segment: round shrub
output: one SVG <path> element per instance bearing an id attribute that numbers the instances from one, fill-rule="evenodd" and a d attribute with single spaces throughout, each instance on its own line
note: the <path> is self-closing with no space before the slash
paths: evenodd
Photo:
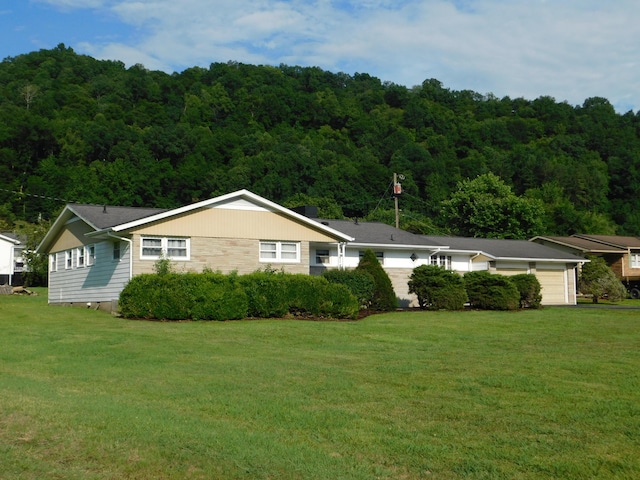
<path id="1" fill-rule="evenodd" d="M 442 309 L 451 310 L 459 310 L 463 308 L 468 299 L 463 280 L 459 274 L 434 265 L 422 265 L 414 269 L 408 283 L 409 287 L 409 293 L 414 293 L 418 298 L 420 308 L 425 309 L 438 310 Z"/>
<path id="2" fill-rule="evenodd" d="M 541 286 L 536 276 L 532 274 L 520 274 L 509 277 L 513 283 L 514 283 L 520 294 L 520 308 L 532 308 L 536 309 L 541 307 L 541 302 L 542 298 L 541 291 Z"/>
<path id="3" fill-rule="evenodd" d="M 490 310 L 514 310 L 518 309 L 520 299 L 520 295 L 514 283 L 507 276 L 496 274 L 492 274 L 487 271 L 478 271 L 474 272 L 467 272 L 464 276 L 464 282 L 470 304 L 474 308 Z"/>

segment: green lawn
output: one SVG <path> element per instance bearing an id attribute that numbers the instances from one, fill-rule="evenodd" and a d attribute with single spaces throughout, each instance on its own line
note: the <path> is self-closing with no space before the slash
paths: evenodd
<path id="1" fill-rule="evenodd" d="M 371 316 L 357 322 L 260 321 L 163 323 L 122 320 L 94 310 L 48 307 L 45 297 L 0 296 L 0 479 L 451 479 L 640 478 L 640 310 L 618 310 L 557 308 L 511 313 L 461 312 L 411 312 Z"/>

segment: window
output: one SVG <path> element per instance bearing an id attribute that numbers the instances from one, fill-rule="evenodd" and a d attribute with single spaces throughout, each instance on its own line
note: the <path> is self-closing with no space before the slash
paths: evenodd
<path id="1" fill-rule="evenodd" d="M 84 267 L 85 265 L 85 247 L 79 247 L 77 250 L 77 266 L 80 267 Z"/>
<path id="2" fill-rule="evenodd" d="M 188 260 L 190 257 L 190 242 L 188 238 L 151 237 L 143 237 L 141 240 L 141 259 L 158 259 L 164 257 L 176 260 Z"/>
<path id="3" fill-rule="evenodd" d="M 316 264 L 329 264 L 330 262 L 330 257 L 329 250 L 327 249 L 316 249 Z"/>
<path id="4" fill-rule="evenodd" d="M 117 241 L 113 243 L 113 260 L 120 260 L 121 256 L 121 246 L 119 241 Z"/>
<path id="5" fill-rule="evenodd" d="M 65 268 L 67 269 L 71 269 L 73 266 L 73 254 L 72 250 L 67 250 L 65 253 Z"/>
<path id="6" fill-rule="evenodd" d="M 260 250 L 259 255 L 260 261 L 270 262 L 268 261 L 279 262 L 300 262 L 300 244 L 296 242 L 264 241 L 260 241 Z"/>
<path id="7" fill-rule="evenodd" d="M 142 257 L 152 257 L 157 258 L 162 255 L 162 238 L 142 238 Z"/>
<path id="8" fill-rule="evenodd" d="M 168 238 L 167 241 L 167 256 L 170 258 L 186 258 L 188 253 L 187 248 L 187 243 L 186 239 L 180 239 Z"/>
<path id="9" fill-rule="evenodd" d="M 95 245 L 88 245 L 90 246 L 86 247 L 87 251 L 87 258 L 86 260 L 87 266 L 92 266 L 95 262 Z"/>
<path id="10" fill-rule="evenodd" d="M 57 270 L 57 253 L 54 253 L 50 255 L 50 271 L 52 272 L 56 272 Z"/>
<path id="11" fill-rule="evenodd" d="M 451 256 L 439 255 L 432 255 L 430 258 L 430 264 L 432 265 L 441 266 L 448 270 L 451 270 L 452 257 Z"/>
<path id="12" fill-rule="evenodd" d="M 640 268 L 640 253 L 631 253 L 630 256 L 630 267 L 633 268 Z"/>

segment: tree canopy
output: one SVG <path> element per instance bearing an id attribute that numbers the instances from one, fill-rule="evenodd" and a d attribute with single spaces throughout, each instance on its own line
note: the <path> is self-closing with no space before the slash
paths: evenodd
<path id="1" fill-rule="evenodd" d="M 518 238 L 532 234 L 614 233 L 640 235 L 640 116 L 631 112 L 619 115 L 605 98 L 589 98 L 576 107 L 546 96 L 531 100 L 447 89 L 439 80 L 428 79 L 413 88 L 382 81 L 365 73 L 332 73 L 316 67 L 247 65 L 235 62 L 217 63 L 170 74 L 79 55 L 61 43 L 58 47 L 7 58 L 0 63 L 0 217 L 8 226 L 19 220 L 33 222 L 54 217 L 66 201 L 171 208 L 243 188 L 285 205 L 313 200 L 329 215 L 386 217 L 394 209 L 391 188 L 393 173 L 402 174 L 401 221 L 418 231 L 495 236 L 506 235 Z M 497 184 L 497 207 L 474 205 L 485 214 L 474 231 L 451 222 L 452 205 L 463 200 L 460 185 L 467 186 L 480 176 Z"/>

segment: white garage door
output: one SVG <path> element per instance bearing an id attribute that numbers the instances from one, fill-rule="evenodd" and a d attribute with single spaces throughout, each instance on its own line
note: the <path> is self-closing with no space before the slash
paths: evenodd
<path id="1" fill-rule="evenodd" d="M 566 272 L 563 268 L 558 270 L 537 270 L 536 275 L 541 285 L 542 303 L 544 305 L 559 305 L 568 303 L 567 294 Z"/>

